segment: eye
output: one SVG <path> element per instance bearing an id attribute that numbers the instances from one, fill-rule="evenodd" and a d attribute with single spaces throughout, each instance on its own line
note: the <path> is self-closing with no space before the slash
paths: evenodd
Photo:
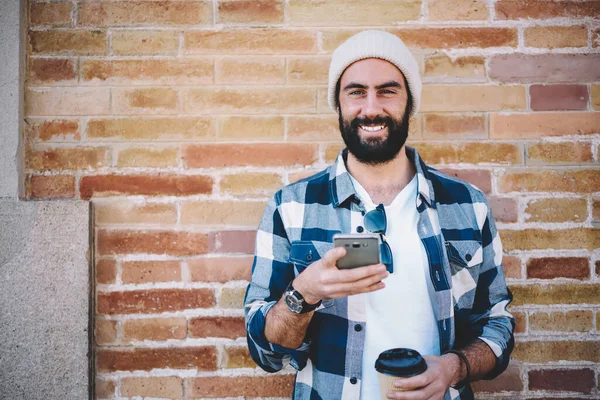
<path id="1" fill-rule="evenodd" d="M 348 93 L 351 96 L 355 96 L 360 95 L 364 92 L 361 90 L 356 90 L 352 91 Z"/>

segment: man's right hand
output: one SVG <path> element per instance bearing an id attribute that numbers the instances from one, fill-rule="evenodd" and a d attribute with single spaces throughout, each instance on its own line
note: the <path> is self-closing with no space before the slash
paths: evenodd
<path id="1" fill-rule="evenodd" d="M 390 274 L 382 263 L 351 269 L 338 269 L 335 264 L 347 253 L 343 247 L 336 247 L 325 253 L 324 257 L 310 265 L 301 273 L 297 276 L 293 282 L 294 289 L 301 293 L 307 303 L 314 304 L 321 300 L 340 298 L 351 295 L 384 289 L 385 285 L 382 281 Z"/>

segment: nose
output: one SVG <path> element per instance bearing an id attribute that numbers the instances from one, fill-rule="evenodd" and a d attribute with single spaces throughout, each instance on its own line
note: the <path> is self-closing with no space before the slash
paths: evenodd
<path id="1" fill-rule="evenodd" d="M 374 118 L 382 114 L 383 109 L 378 98 L 377 94 L 374 92 L 369 92 L 366 97 L 364 106 L 363 111 L 364 116 L 371 118 Z"/>

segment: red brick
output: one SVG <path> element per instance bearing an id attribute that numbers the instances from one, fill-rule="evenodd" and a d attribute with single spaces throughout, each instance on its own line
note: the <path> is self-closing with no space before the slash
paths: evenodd
<path id="1" fill-rule="evenodd" d="M 454 169 L 444 168 L 439 170 L 440 171 L 451 176 L 468 182 L 472 184 L 478 188 L 485 193 L 488 194 L 491 192 L 491 175 L 490 171 L 486 170 Z"/>
<path id="2" fill-rule="evenodd" d="M 213 80 L 213 61 L 209 59 L 170 59 L 169 60 L 153 59 L 99 60 L 81 60 L 81 79 L 92 84 L 105 85 L 109 84 L 118 85 L 146 84 L 195 85 L 211 84 Z"/>
<path id="3" fill-rule="evenodd" d="M 443 54 L 434 54 L 425 58 L 424 69 L 424 76 L 430 79 L 434 77 L 436 81 L 447 79 L 453 81 L 457 79 L 474 80 L 480 81 L 487 80 L 485 76 L 485 61 L 484 57 L 474 56 L 458 57 L 453 59 Z"/>
<path id="4" fill-rule="evenodd" d="M 314 113 L 316 109 L 316 89 L 311 87 L 274 86 L 243 87 L 215 87 L 206 88 L 190 88 L 182 90 L 182 96 L 183 112 L 187 114 L 203 114 L 207 115 L 224 114 L 239 114 L 254 115 L 277 114 L 295 114 Z"/>
<path id="5" fill-rule="evenodd" d="M 169 399 L 182 398 L 184 393 L 183 386 L 183 382 L 182 378 L 173 376 L 167 377 L 159 377 L 121 378 L 119 387 L 121 395 L 129 397 L 132 396 L 169 398 Z"/>
<path id="6" fill-rule="evenodd" d="M 72 24 L 73 4 L 67 1 L 62 2 L 54 2 L 42 3 L 38 2 L 30 4 L 29 19 L 32 26 L 39 25 L 62 26 L 67 26 Z"/>
<path id="7" fill-rule="evenodd" d="M 224 338 L 233 339 L 245 337 L 246 333 L 244 318 L 240 317 L 200 317 L 190 319 L 189 324 L 189 333 L 190 337 L 211 338 Z"/>
<path id="8" fill-rule="evenodd" d="M 549 49 L 571 47 L 587 47 L 588 30 L 586 26 L 535 26 L 524 29 L 524 41 L 526 47 L 545 48 Z"/>
<path id="9" fill-rule="evenodd" d="M 255 24 L 284 23 L 284 5 L 282 0 L 242 0 L 240 1 L 218 1 L 217 12 L 217 19 L 216 23 L 250 23 Z"/>
<path id="10" fill-rule="evenodd" d="M 185 196 L 197 194 L 212 194 L 213 179 L 203 175 L 190 175 L 150 174 L 148 175 L 107 175 L 85 176 L 81 178 L 80 187 L 80 197 L 83 199 L 89 199 L 95 196 L 110 196 L 122 194 L 131 195 L 162 196 L 168 195 L 175 196 Z"/>
<path id="11" fill-rule="evenodd" d="M 266 203 L 265 201 L 238 201 L 224 200 L 220 201 L 210 200 L 205 201 L 195 200 L 183 202 L 180 209 L 180 223 L 186 225 L 196 225 L 221 226 L 225 225 L 236 226 L 243 226 L 255 228 L 260 222 Z"/>
<path id="12" fill-rule="evenodd" d="M 594 284 L 570 283 L 568 284 L 547 284 L 541 285 L 537 284 L 521 285 L 510 285 L 510 289 L 513 294 L 513 299 L 512 306 L 518 306 L 528 304 L 546 305 L 569 304 L 600 304 L 600 284 Z"/>
<path id="13" fill-rule="evenodd" d="M 514 230 L 501 230 L 500 233 L 502 240 L 504 250 L 508 251 L 517 249 L 524 250 L 551 249 L 585 249 L 592 250 L 600 247 L 600 236 L 594 228 L 573 228 L 557 230 L 540 229 L 530 228 L 532 229 Z"/>
<path id="14" fill-rule="evenodd" d="M 76 30 L 49 30 L 47 31 L 29 31 L 28 40 L 29 38 L 29 47 L 33 53 L 57 53 L 79 55 L 98 55 L 106 53 L 106 32 L 100 31 Z"/>
<path id="15" fill-rule="evenodd" d="M 236 30 L 208 31 L 192 31 L 184 33 L 185 52 L 189 54 L 250 54 L 254 55 L 263 54 L 300 54 L 315 53 L 317 49 L 317 32 L 305 30 L 267 29 L 238 29 Z"/>
<path id="16" fill-rule="evenodd" d="M 50 199 L 73 198 L 75 197 L 75 177 L 71 175 L 29 175 L 26 184 L 26 197 L 29 199 Z"/>
<path id="17" fill-rule="evenodd" d="M 223 288 L 221 291 L 219 306 L 223 309 L 236 309 L 238 310 L 243 308 L 244 299 L 246 290 L 245 288 Z"/>
<path id="18" fill-rule="evenodd" d="M 428 13 L 428 20 L 434 21 L 475 20 L 485 20 L 487 21 L 489 13 L 488 8 L 483 0 L 430 0 L 427 5 Z"/>
<path id="19" fill-rule="evenodd" d="M 292 25 L 309 26 L 333 26 L 340 25 L 345 26 L 368 25 L 368 26 L 397 24 L 403 21 L 418 20 L 420 16 L 421 6 L 420 1 L 410 0 L 334 0 L 320 1 L 290 0 L 288 8 L 288 15 L 289 21 Z"/>
<path id="20" fill-rule="evenodd" d="M 225 231 L 213 232 L 209 234 L 209 251 L 213 253 L 240 253 L 253 254 L 254 252 L 256 236 L 256 231 L 252 230 L 253 231 Z"/>
<path id="21" fill-rule="evenodd" d="M 588 93 L 587 86 L 583 85 L 532 85 L 530 88 L 531 109 L 535 111 L 568 110 L 583 110 L 587 109 L 589 97 Z"/>
<path id="22" fill-rule="evenodd" d="M 600 28 L 597 28 L 592 31 L 592 47 L 596 48 L 600 47 Z"/>
<path id="23" fill-rule="evenodd" d="M 518 333 L 525 333 L 526 331 L 527 317 L 525 313 L 517 312 L 511 312 L 516 322 L 515 331 L 513 332 Z"/>
<path id="24" fill-rule="evenodd" d="M 100 346 L 108 345 L 115 342 L 117 333 L 116 332 L 116 328 L 117 322 L 109 320 L 101 319 L 96 319 L 95 322 L 94 336 L 96 344 Z"/>
<path id="25" fill-rule="evenodd" d="M 521 260 L 519 258 L 512 256 L 506 256 L 506 254 L 503 258 L 503 265 L 505 273 L 505 278 L 513 278 L 520 279 L 522 276 Z"/>
<path id="26" fill-rule="evenodd" d="M 510 110 L 525 110 L 527 106 L 526 93 L 526 87 L 515 85 L 509 86 L 495 85 L 453 84 L 426 84 L 423 87 L 419 112 L 470 112 L 499 111 L 506 112 Z"/>
<path id="27" fill-rule="evenodd" d="M 542 171 L 529 169 L 527 172 L 514 170 L 501 176 L 499 182 L 499 191 L 503 193 L 514 192 L 563 192 L 592 193 L 600 191 L 600 175 L 597 169 L 559 170 L 546 170 Z"/>
<path id="28" fill-rule="evenodd" d="M 569 163 L 573 164 L 590 162 L 594 160 L 591 147 L 591 143 L 578 142 L 561 142 L 559 143 L 549 142 L 527 143 L 527 165 L 541 164 L 560 163 L 566 164 Z"/>
<path id="29" fill-rule="evenodd" d="M 153 230 L 105 230 L 103 229 L 98 232 L 96 239 L 97 248 L 99 254 L 132 254 L 136 253 L 155 254 L 165 254 L 175 256 L 187 256 L 205 254 L 208 250 L 208 236 L 202 233 L 179 231 Z"/>
<path id="30" fill-rule="evenodd" d="M 95 1 L 93 2 L 84 2 L 79 5 L 79 17 L 78 21 L 80 25 L 153 25 L 158 24 L 165 25 L 186 24 L 195 25 L 212 23 L 212 8 L 210 3 L 205 1 L 191 2 L 155 1 L 127 1 L 123 2 L 107 1 Z"/>
<path id="31" fill-rule="evenodd" d="M 88 139 L 116 141 L 168 141 L 172 142 L 181 141 L 214 141 L 216 138 L 216 132 L 215 121 L 210 118 L 186 117 L 164 117 L 160 118 L 130 118 L 108 119 L 94 119 L 89 121 L 87 125 L 87 135 Z"/>
<path id="32" fill-rule="evenodd" d="M 424 121 L 423 135 L 425 139 L 483 139 L 487 138 L 487 125 L 484 116 L 457 115 L 439 114 L 425 114 Z"/>
<path id="33" fill-rule="evenodd" d="M 142 201 L 130 199 L 109 197 L 101 200 L 94 200 L 94 217 L 96 226 L 107 224 L 175 224 L 177 221 L 177 205 L 172 203 L 152 202 Z"/>
<path id="34" fill-rule="evenodd" d="M 98 399 L 110 398 L 114 398 L 115 392 L 115 388 L 116 386 L 115 381 L 96 378 L 95 381 L 95 398 Z"/>
<path id="35" fill-rule="evenodd" d="M 96 272 L 96 283 L 101 284 L 106 284 L 115 283 L 116 277 L 116 261 L 113 259 L 101 259 L 96 262 L 95 270 Z"/>
<path id="36" fill-rule="evenodd" d="M 279 375 L 281 376 L 255 377 L 248 376 L 226 377 L 212 377 L 190 378 L 187 383 L 188 392 L 188 396 L 217 398 L 222 397 L 242 396 L 251 398 L 256 397 L 282 397 L 291 398 L 293 389 L 294 375 Z"/>
<path id="37" fill-rule="evenodd" d="M 225 283 L 230 281 L 239 280 L 249 281 L 250 280 L 253 257 L 245 256 L 247 257 L 229 257 L 207 258 L 197 259 L 188 261 L 191 280 L 195 282 L 214 282 Z"/>
<path id="38" fill-rule="evenodd" d="M 600 342 L 592 340 L 582 341 L 560 340 L 562 341 L 536 341 L 516 342 L 514 351 L 512 355 L 513 358 L 521 361 L 535 363 L 545 363 L 549 361 L 583 361 L 600 362 Z"/>
<path id="39" fill-rule="evenodd" d="M 156 289 L 152 290 L 143 290 L 120 292 L 101 292 L 97 294 L 98 299 L 97 306 L 99 314 L 126 314 L 155 313 L 179 311 L 190 309 L 215 307 L 215 301 L 214 293 L 212 289 Z"/>
<path id="40" fill-rule="evenodd" d="M 74 59 L 62 58 L 35 58 L 29 60 L 29 83 L 32 85 L 49 82 L 74 81 L 76 78 Z"/>
<path id="41" fill-rule="evenodd" d="M 472 27 L 458 28 L 427 28 L 405 29 L 393 29 L 389 31 L 401 38 L 406 45 L 410 47 L 421 48 L 445 49 L 454 48 L 481 48 L 511 46 L 516 48 L 518 40 L 517 30 L 512 28 L 476 28 Z"/>
<path id="42" fill-rule="evenodd" d="M 488 200 L 495 220 L 499 222 L 517 222 L 518 218 L 518 204 L 516 200 L 511 198 L 494 197 L 490 197 Z"/>
<path id="43" fill-rule="evenodd" d="M 559 311 L 553 312 L 530 312 L 529 317 L 529 331 L 534 332 L 545 333 L 550 332 L 557 333 L 570 332 L 590 332 L 593 328 L 593 312 L 589 310 L 572 310 L 564 312 Z"/>
<path id="44" fill-rule="evenodd" d="M 92 170 L 104 167 L 109 166 L 110 162 L 110 149 L 106 147 L 70 147 L 68 148 L 65 147 L 61 148 L 49 148 L 42 150 L 27 150 L 25 162 L 27 169 L 40 172 L 49 170 L 56 171 L 81 170 Z"/>
<path id="45" fill-rule="evenodd" d="M 29 116 L 50 116 L 50 117 L 79 115 L 80 116 L 105 115 L 109 114 L 110 96 L 110 88 L 106 87 L 89 87 L 80 86 L 76 87 L 51 87 L 27 88 L 25 91 L 25 108 Z"/>
<path id="46" fill-rule="evenodd" d="M 500 82 L 541 83 L 574 83 L 591 82 L 600 80 L 600 70 L 594 66 L 600 64 L 600 54 L 544 54 L 536 55 L 514 54 L 494 55 L 490 62 L 489 77 Z"/>
<path id="47" fill-rule="evenodd" d="M 336 115 L 313 115 L 311 116 L 292 116 L 287 118 L 287 128 L 288 132 L 287 141 L 325 142 L 338 141 L 340 137 L 339 123 Z"/>
<path id="48" fill-rule="evenodd" d="M 155 368 L 186 369 L 196 369 L 202 371 L 212 371 L 216 370 L 217 365 L 217 353 L 215 348 L 211 346 L 205 346 L 203 347 L 167 348 L 143 348 L 123 350 L 98 350 L 96 358 L 96 362 L 98 370 L 103 372 L 126 371 L 134 371 L 138 370 L 149 371 Z"/>
<path id="49" fill-rule="evenodd" d="M 225 348 L 224 367 L 229 369 L 240 368 L 256 368 L 256 364 L 251 357 L 247 346 L 242 347 L 229 347 Z"/>
<path id="50" fill-rule="evenodd" d="M 185 318 L 146 318 L 142 319 L 133 319 L 122 321 L 123 341 L 141 340 L 152 340 L 185 339 L 187 332 L 187 322 Z"/>
<path id="51" fill-rule="evenodd" d="M 569 1 L 525 0 L 500 0 L 495 4 L 496 14 L 496 19 L 544 19 L 566 17 L 582 18 L 587 17 L 595 17 L 600 14 L 600 5 L 594 0 L 577 2 Z"/>
<path id="52" fill-rule="evenodd" d="M 36 139 L 40 141 L 80 141 L 79 122 L 76 120 L 56 119 L 58 120 L 47 120 L 40 123 L 32 122 L 30 123 L 26 121 L 25 123 L 28 124 L 28 129 L 31 129 L 31 134 Z"/>
<path id="53" fill-rule="evenodd" d="M 587 219 L 587 200 L 583 198 L 571 198 L 551 197 L 532 200 L 527 205 L 524 212 L 526 222 L 566 222 L 568 221 L 583 222 Z"/>
<path id="54" fill-rule="evenodd" d="M 596 112 L 559 112 L 557 113 L 506 114 L 490 114 L 490 138 L 495 139 L 529 139 L 547 136 L 578 135 L 589 135 L 594 134 L 600 131 L 600 113 Z"/>
<path id="55" fill-rule="evenodd" d="M 595 385 L 595 372 L 591 369 L 586 368 L 582 369 L 558 369 L 532 370 L 528 372 L 530 390 L 541 390 L 566 391 L 579 392 L 589 394 Z"/>
<path id="56" fill-rule="evenodd" d="M 522 392 L 524 385 L 521 376 L 520 364 L 515 362 L 511 362 L 505 371 L 493 380 L 487 381 L 480 381 L 472 383 L 472 388 L 475 394 L 485 392 Z M 479 398 L 476 394 L 475 398 Z"/>
<path id="57" fill-rule="evenodd" d="M 454 144 L 448 143 L 436 143 L 424 142 L 422 143 L 412 143 L 418 150 L 421 157 L 429 164 L 455 164 L 459 163 L 472 164 L 486 163 L 503 164 L 509 164 L 522 163 L 522 149 L 517 145 L 506 143 L 471 142 Z"/>
<path id="58" fill-rule="evenodd" d="M 281 84 L 285 83 L 285 58 L 261 57 L 227 57 L 215 60 L 215 83 L 223 85 L 233 85 L 238 84 L 242 85 L 257 84 Z"/>
<path id="59" fill-rule="evenodd" d="M 222 168 L 240 166 L 255 166 L 259 167 L 274 166 L 293 166 L 300 165 L 304 166 L 311 165 L 317 161 L 317 146 L 313 144 L 279 144 L 266 143 L 262 144 L 226 144 L 204 145 L 190 145 L 183 147 L 183 163 L 186 168 Z"/>
<path id="60" fill-rule="evenodd" d="M 527 277 L 530 278 L 549 279 L 560 278 L 585 279 L 590 277 L 590 270 L 588 258 L 570 257 L 562 257 L 560 258 L 548 257 L 542 258 L 532 258 L 527 261 Z"/>
<path id="61" fill-rule="evenodd" d="M 158 282 L 166 282 L 181 281 L 181 269 L 179 261 L 129 261 L 125 262 L 122 262 L 122 280 L 124 284 L 130 284 L 128 283 L 138 284 Z"/>

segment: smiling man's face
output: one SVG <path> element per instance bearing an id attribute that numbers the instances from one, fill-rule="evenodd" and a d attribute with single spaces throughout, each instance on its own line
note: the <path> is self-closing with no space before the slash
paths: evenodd
<path id="1" fill-rule="evenodd" d="M 389 62 L 381 59 L 369 58 L 352 63 L 344 72 L 340 80 L 339 103 L 340 109 L 339 120 L 341 133 L 348 150 L 361 162 L 372 165 L 384 164 L 395 158 L 405 143 L 408 133 L 408 110 L 409 98 L 404 76 L 396 66 Z"/>

